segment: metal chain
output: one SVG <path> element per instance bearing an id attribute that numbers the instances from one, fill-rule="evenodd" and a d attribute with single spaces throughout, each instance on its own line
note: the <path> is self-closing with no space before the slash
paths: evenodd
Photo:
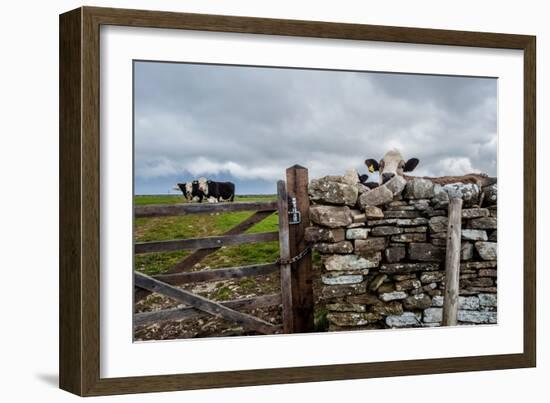
<path id="1" fill-rule="evenodd" d="M 308 244 L 308 246 L 295 256 L 289 259 L 283 259 L 279 257 L 276 262 L 277 263 L 281 265 L 289 265 L 295 263 L 300 260 L 307 255 L 311 250 L 311 248 Z"/>

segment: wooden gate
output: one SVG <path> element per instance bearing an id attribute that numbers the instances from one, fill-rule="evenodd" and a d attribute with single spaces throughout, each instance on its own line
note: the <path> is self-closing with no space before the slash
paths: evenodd
<path id="1" fill-rule="evenodd" d="M 286 170 L 286 181 L 277 182 L 278 197 L 276 201 L 262 202 L 247 202 L 163 205 L 140 206 L 135 208 L 135 217 L 163 217 L 179 215 L 245 211 L 256 212 L 221 236 L 136 243 L 134 247 L 135 254 L 181 250 L 195 250 L 191 254 L 162 274 L 150 276 L 134 271 L 135 303 L 151 293 L 158 293 L 183 303 L 186 307 L 134 314 L 134 326 L 169 320 L 189 319 L 207 314 L 235 322 L 244 328 L 265 334 L 309 332 L 313 330 L 313 302 L 311 254 L 304 240 L 304 230 L 309 225 L 308 170 L 296 165 Z M 280 293 L 224 302 L 220 303 L 176 287 L 178 285 L 204 281 L 213 281 L 268 274 L 280 270 L 281 284 Z M 196 263 L 225 246 L 272 241 L 279 240 L 280 256 L 276 262 L 237 267 L 232 267 L 194 272 L 189 271 Z M 243 308 L 256 308 L 282 304 L 282 325 L 274 325 L 261 319 L 238 311 Z M 279 231 L 249 234 L 244 232 L 276 211 L 279 217 Z"/>

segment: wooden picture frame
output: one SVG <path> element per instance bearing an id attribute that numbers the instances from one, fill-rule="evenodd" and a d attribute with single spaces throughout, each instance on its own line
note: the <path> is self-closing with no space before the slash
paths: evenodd
<path id="1" fill-rule="evenodd" d="M 532 367 L 536 365 L 536 131 L 535 125 L 536 99 L 536 42 L 534 36 L 320 22 L 102 8 L 82 7 L 60 15 L 60 359 L 60 388 L 84 396 L 304 382 L 397 376 Z M 523 353 L 496 355 L 282 368 L 115 378 L 100 378 L 99 252 L 100 236 L 99 226 L 100 182 L 99 114 L 100 30 L 101 25 L 111 25 L 326 38 L 523 50 L 524 65 L 524 269 L 524 302 Z"/>

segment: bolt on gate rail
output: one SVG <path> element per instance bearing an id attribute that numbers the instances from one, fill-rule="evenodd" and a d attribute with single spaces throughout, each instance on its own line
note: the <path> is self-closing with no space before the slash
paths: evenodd
<path id="1" fill-rule="evenodd" d="M 135 243 L 134 254 L 183 250 L 195 251 L 162 274 L 150 276 L 134 271 L 134 303 L 153 293 L 158 293 L 183 303 L 186 307 L 134 314 L 134 326 L 169 320 L 189 319 L 208 314 L 235 322 L 244 328 L 265 334 L 309 332 L 313 330 L 313 300 L 311 255 L 304 239 L 304 232 L 309 223 L 308 169 L 296 165 L 286 170 L 286 181 L 277 182 L 278 197 L 276 201 L 260 202 L 241 202 L 206 204 L 190 204 L 138 206 L 134 208 L 135 217 L 163 217 L 181 215 L 249 211 L 256 211 L 253 215 L 232 228 L 221 236 Z M 179 285 L 205 281 L 213 281 L 269 274 L 280 270 L 281 286 L 280 293 L 222 302 L 216 302 L 175 286 Z M 272 241 L 279 240 L 280 257 L 276 262 L 193 272 L 188 271 L 196 264 L 225 246 Z M 249 309 L 276 305 L 282 304 L 283 326 L 274 325 L 259 318 L 237 311 L 245 308 Z M 249 234 L 243 233 L 276 211 L 279 217 L 279 231 Z"/>

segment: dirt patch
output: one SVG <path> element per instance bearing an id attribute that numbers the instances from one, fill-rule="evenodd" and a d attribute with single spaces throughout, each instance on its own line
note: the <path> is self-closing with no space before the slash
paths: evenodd
<path id="1" fill-rule="evenodd" d="M 169 321 L 136 327 L 134 335 L 136 341 L 161 340 L 212 337 L 223 337 L 253 335 L 257 335 L 257 332 L 246 330 L 232 322 L 207 315 L 199 318 L 175 321 Z M 220 302 L 235 300 L 276 293 L 280 293 L 280 278 L 278 272 L 267 276 L 246 277 L 241 279 L 189 284 L 181 286 L 181 288 L 215 301 Z M 148 312 L 184 306 L 181 303 L 157 294 L 152 294 L 135 305 L 135 312 Z M 282 322 L 282 310 L 281 305 L 242 311 L 279 326 Z M 320 288 L 319 275 L 314 273 L 313 278 L 314 295 L 316 302 L 316 309 L 322 309 L 318 296 Z M 318 273 L 319 267 L 314 264 L 314 272 Z"/>

